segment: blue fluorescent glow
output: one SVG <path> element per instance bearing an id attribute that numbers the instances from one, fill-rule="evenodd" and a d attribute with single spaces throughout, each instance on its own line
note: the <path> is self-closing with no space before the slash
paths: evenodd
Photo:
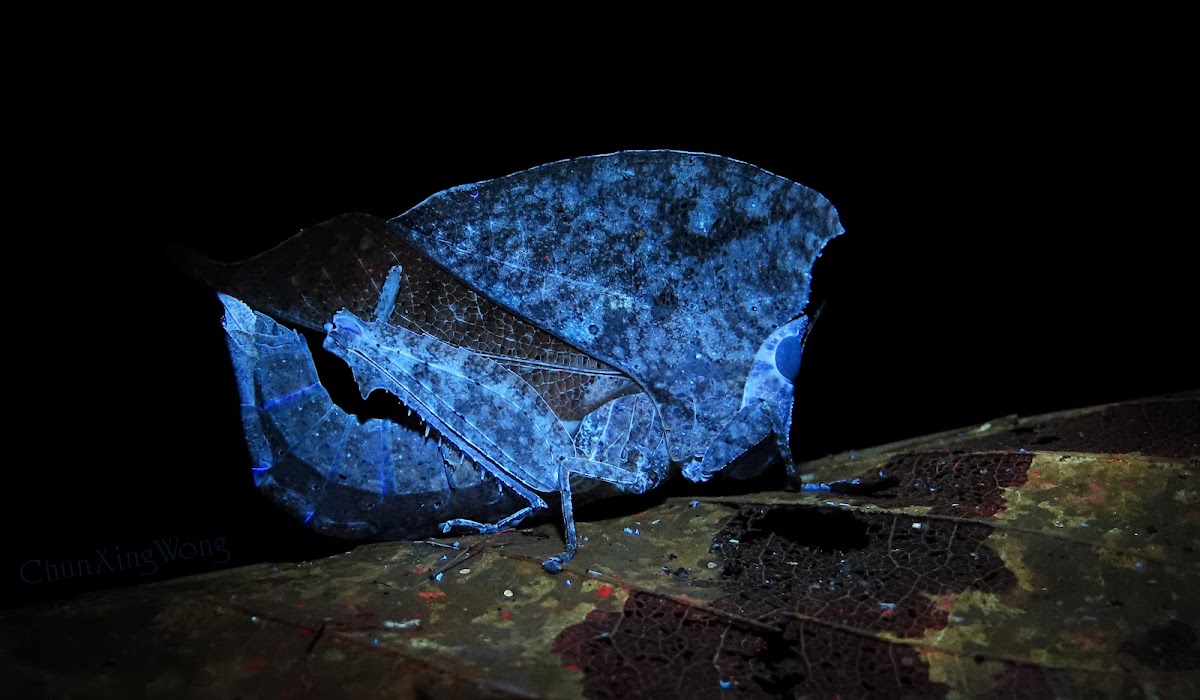
<path id="1" fill-rule="evenodd" d="M 393 463 L 391 451 L 390 430 L 391 422 L 379 421 L 378 428 L 380 439 L 380 458 L 377 464 L 378 475 L 380 484 L 379 501 L 383 504 L 390 489 L 390 475 Z"/>
<path id="2" fill-rule="evenodd" d="M 333 482 L 340 470 L 343 458 L 346 454 L 345 446 L 349 434 L 353 425 L 353 421 L 347 421 L 338 442 L 330 468 L 326 471 L 326 478 L 328 482 Z"/>
<path id="3" fill-rule="evenodd" d="M 484 491 L 489 482 L 530 504 L 498 522 L 506 525 L 547 506 L 537 493 L 562 491 L 568 550 L 543 564 L 554 573 L 575 554 L 576 542 L 565 479 L 574 475 L 610 482 L 621 490 L 639 493 L 656 487 L 673 468 L 694 481 L 706 480 L 773 435 L 778 458 L 791 463 L 792 380 L 800 368 L 811 268 L 825 243 L 842 232 L 835 209 L 819 193 L 740 161 L 705 154 L 665 151 L 632 151 L 562 161 L 435 195 L 388 222 L 361 214 L 343 216 L 299 234 L 308 244 L 330 234 L 373 243 L 374 248 L 283 245 L 280 250 L 326 251 L 328 259 L 302 260 L 272 251 L 243 262 L 236 290 L 266 314 L 223 294 L 226 330 L 244 404 L 243 423 L 253 455 L 264 454 L 254 470 L 258 487 L 281 502 L 310 488 L 311 474 L 326 475 L 326 496 L 290 509 L 314 528 L 349 537 L 419 538 L 445 521 L 494 532 L 488 522 L 519 506 Z M 431 342 L 422 330 L 389 325 L 405 282 L 403 269 L 421 270 L 426 261 L 434 262 L 472 293 L 575 345 L 586 361 L 612 365 L 614 374 L 644 390 L 587 409 L 582 421 L 589 448 L 580 447 L 537 389 L 515 380 L 470 338 Z M 306 340 L 267 316 L 286 312 L 298 326 L 327 329 L 324 347 L 349 365 L 361 390 L 387 389 L 422 415 L 427 439 L 431 423 L 477 445 L 480 482 L 449 487 L 436 451 L 424 449 L 419 430 L 383 419 L 357 422 L 334 404 L 318 380 Z M 750 477 L 770 461 L 738 468 L 737 478 Z M 493 399 L 523 406 L 513 419 Z M 375 321 L 362 321 L 353 314 L 368 311 L 373 293 Z M 458 323 L 470 325 L 470 318 L 451 305 Z M 282 468 L 259 478 L 274 458 Z M 315 285 L 328 285 L 328 294 L 310 294 Z M 471 513 L 486 525 L 454 517 Z M 454 479 L 471 483 L 465 468 Z"/>
<path id="4" fill-rule="evenodd" d="M 316 388 L 322 388 L 318 381 L 285 395 L 269 401 L 264 401 L 262 405 L 262 410 L 268 410 L 275 407 L 295 400 L 303 396 Z"/>

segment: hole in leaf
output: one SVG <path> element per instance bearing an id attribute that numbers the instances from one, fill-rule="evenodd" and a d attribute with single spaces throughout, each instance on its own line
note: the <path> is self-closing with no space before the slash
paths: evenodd
<path id="1" fill-rule="evenodd" d="M 775 508 L 768 511 L 761 519 L 757 520 L 743 538 L 742 542 L 751 542 L 771 535 L 789 540 L 797 544 L 827 552 L 865 549 L 870 541 L 867 535 L 867 524 L 850 513 L 824 511 L 819 509 L 797 508 Z"/>

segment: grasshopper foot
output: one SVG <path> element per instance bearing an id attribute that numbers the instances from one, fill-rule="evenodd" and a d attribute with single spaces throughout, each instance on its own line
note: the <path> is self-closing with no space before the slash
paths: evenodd
<path id="1" fill-rule="evenodd" d="M 553 556 L 549 558 L 542 563 L 543 568 L 547 573 L 556 574 L 562 572 L 565 564 L 574 558 L 576 546 L 571 546 L 567 551 Z"/>
<path id="2" fill-rule="evenodd" d="M 481 523 L 476 521 L 464 519 L 453 519 L 448 521 L 441 523 L 440 528 L 443 533 L 449 533 L 453 527 L 458 526 L 473 529 L 480 534 L 484 535 L 493 534 L 499 531 L 502 528 L 496 524 Z"/>

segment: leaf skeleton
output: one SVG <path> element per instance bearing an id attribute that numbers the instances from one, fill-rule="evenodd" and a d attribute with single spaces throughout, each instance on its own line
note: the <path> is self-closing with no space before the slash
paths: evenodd
<path id="1" fill-rule="evenodd" d="M 820 193 L 741 161 L 706 154 L 662 150 L 624 152 L 565 160 L 441 192 L 389 221 L 350 213 L 303 231 L 271 250 L 238 264 L 193 260 L 197 273 L 220 290 L 226 331 L 257 488 L 316 530 L 346 538 L 416 539 L 459 526 L 485 533 L 514 525 L 547 505 L 540 494 L 561 494 L 566 550 L 544 561 L 545 570 L 557 573 L 577 552 L 572 492 L 645 492 L 675 473 L 697 483 L 723 470 L 739 479 L 753 475 L 780 456 L 795 475 L 789 447 L 793 389 L 808 324 L 805 314 L 812 265 L 826 243 L 842 231 L 836 212 Z M 325 332 L 323 347 L 348 365 L 363 396 L 384 389 L 419 418 L 416 425 L 398 415 L 361 419 L 338 407 L 321 383 L 305 338 L 282 323 Z"/>

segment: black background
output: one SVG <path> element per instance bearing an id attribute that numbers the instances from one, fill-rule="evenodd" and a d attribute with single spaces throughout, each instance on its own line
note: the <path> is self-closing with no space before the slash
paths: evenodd
<path id="1" fill-rule="evenodd" d="M 225 261 L 257 253 L 300 230 L 347 211 L 394 217 L 436 191 L 565 158 L 629 149 L 674 148 L 736 157 L 819 190 L 838 208 L 846 233 L 829 244 L 813 271 L 813 302 L 825 305 L 802 362 L 794 430 L 800 460 L 976 423 L 1008 414 L 1034 414 L 1196 388 L 1195 302 L 1193 187 L 1176 173 L 1193 167 L 1180 140 L 1154 87 L 1103 77 L 1033 84 L 999 70 L 968 87 L 954 81 L 922 88 L 901 75 L 870 83 L 831 81 L 831 93 L 815 75 L 795 76 L 796 86 L 765 93 L 738 85 L 697 91 L 663 77 L 596 84 L 576 80 L 563 94 L 540 92 L 538 79 L 482 85 L 483 64 L 467 69 L 398 72 L 391 81 L 276 85 L 272 74 L 220 75 L 179 90 L 150 83 L 55 96 L 54 108 L 29 114 L 30 129 L 13 142 L 10 240 L 22 242 L 9 261 L 10 441 L 9 537 L 0 563 L 11 604 L 218 568 L 211 560 L 164 566 L 153 576 L 107 574 L 31 585 L 19 579 L 23 563 L 94 557 L 96 548 L 140 548 L 159 538 L 225 539 L 231 565 L 344 551 L 349 545 L 312 538 L 276 515 L 253 491 L 215 294 L 166 265 L 163 247 L 180 244 Z"/>

